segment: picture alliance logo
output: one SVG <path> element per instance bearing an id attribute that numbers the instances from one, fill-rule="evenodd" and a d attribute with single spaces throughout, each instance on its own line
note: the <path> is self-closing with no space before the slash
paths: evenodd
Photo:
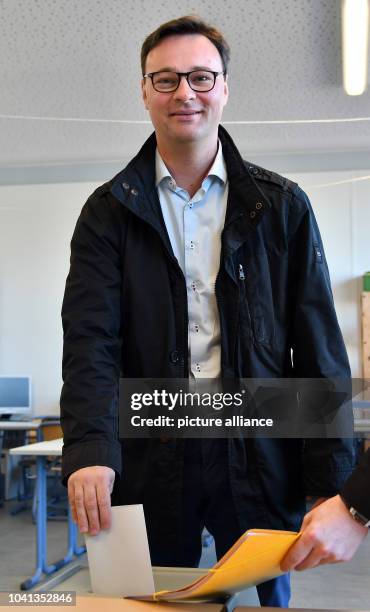
<path id="1" fill-rule="evenodd" d="M 243 397 L 245 390 L 234 393 L 212 393 L 206 392 L 202 393 L 194 392 L 185 392 L 181 389 L 176 392 L 171 392 L 164 389 L 160 390 L 155 390 L 150 393 L 135 393 L 131 394 L 131 409 L 136 411 L 149 407 L 167 408 L 169 412 L 179 408 L 185 408 L 210 407 L 217 411 L 227 407 L 240 407 L 243 403 Z"/>

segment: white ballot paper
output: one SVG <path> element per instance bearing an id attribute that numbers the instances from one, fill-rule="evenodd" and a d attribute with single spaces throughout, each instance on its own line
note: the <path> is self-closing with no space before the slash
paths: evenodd
<path id="1" fill-rule="evenodd" d="M 142 505 L 112 506 L 112 524 L 110 530 L 103 530 L 96 536 L 85 536 L 92 589 L 94 593 L 115 596 L 144 595 L 155 592 L 144 513 Z"/>

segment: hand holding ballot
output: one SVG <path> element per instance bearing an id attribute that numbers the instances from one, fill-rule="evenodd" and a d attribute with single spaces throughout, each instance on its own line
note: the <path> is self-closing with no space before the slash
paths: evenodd
<path id="1" fill-rule="evenodd" d="M 300 539 L 292 546 L 281 565 L 283 571 L 308 569 L 323 564 L 347 561 L 353 557 L 360 544 L 367 534 L 369 530 L 354 519 L 338 494 L 315 507 L 306 515 L 302 523 Z"/>
<path id="2" fill-rule="evenodd" d="M 111 501 L 110 496 L 112 492 L 115 476 L 114 470 L 105 466 L 92 466 L 80 469 L 71 474 L 68 480 L 68 496 L 72 514 L 72 518 L 79 528 L 81 533 L 88 533 L 91 535 L 95 535 L 99 533 L 100 529 L 108 529 L 111 525 Z"/>

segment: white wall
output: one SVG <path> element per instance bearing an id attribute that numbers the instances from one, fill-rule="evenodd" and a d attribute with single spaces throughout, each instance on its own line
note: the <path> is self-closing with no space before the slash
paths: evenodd
<path id="1" fill-rule="evenodd" d="M 69 243 L 78 214 L 87 196 L 97 187 L 96 183 L 66 183 L 0 186 L 0 374 L 29 374 L 33 377 L 34 409 L 37 414 L 57 414 L 61 383 L 62 329 L 60 319 L 60 310 L 69 261 Z M 308 192 L 318 219 L 329 263 L 337 310 L 349 353 L 354 376 L 361 376 L 360 327 L 359 297 L 361 289 L 360 278 L 365 271 L 370 270 L 369 234 L 370 230 L 370 181 L 347 183 L 326 187 L 316 187 L 323 184 L 346 181 L 355 176 L 370 174 L 370 170 L 362 172 L 332 172 L 289 175 Z"/>
<path id="2" fill-rule="evenodd" d="M 69 264 L 69 245 L 74 226 L 82 205 L 91 191 L 95 188 L 94 184 L 46 184 L 38 185 L 0 186 L 0 373 L 9 375 L 24 374 L 31 375 L 33 383 L 33 401 L 35 414 L 58 414 L 61 383 L 62 331 L 60 313 L 65 281 Z"/>

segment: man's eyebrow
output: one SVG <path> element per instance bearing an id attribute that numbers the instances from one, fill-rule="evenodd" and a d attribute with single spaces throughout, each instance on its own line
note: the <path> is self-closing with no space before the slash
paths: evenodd
<path id="1" fill-rule="evenodd" d="M 166 67 L 162 67 L 159 69 L 152 72 L 179 72 L 175 67 L 171 66 L 164 66 Z M 213 71 L 210 67 L 204 66 L 194 66 L 190 67 L 189 72 L 191 71 L 200 70 Z"/>

